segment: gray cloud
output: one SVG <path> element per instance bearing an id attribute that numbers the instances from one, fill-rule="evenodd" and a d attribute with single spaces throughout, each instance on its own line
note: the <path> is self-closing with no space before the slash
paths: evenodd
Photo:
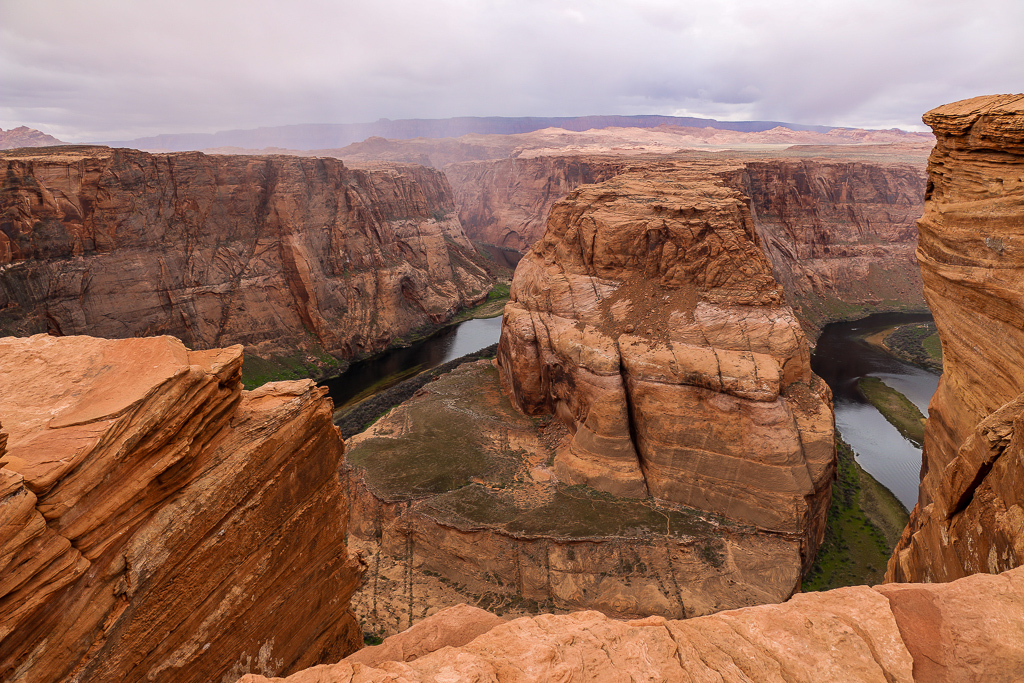
<path id="1" fill-rule="evenodd" d="M 373 3 L 325 0 L 180 0 L 174 4 L 115 0 L 2 0 L 0 10 L 0 128 L 28 124 L 67 140 L 121 139 L 164 132 L 199 132 L 294 123 L 325 123 L 477 115 L 564 115 L 653 113 L 862 126 L 919 128 L 920 113 L 936 105 L 979 94 L 1020 91 L 1024 78 L 1024 3 L 1019 0 L 710 0 L 377 0 Z"/>

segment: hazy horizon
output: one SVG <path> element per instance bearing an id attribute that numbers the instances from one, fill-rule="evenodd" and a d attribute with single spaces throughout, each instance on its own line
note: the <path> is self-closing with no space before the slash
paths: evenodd
<path id="1" fill-rule="evenodd" d="M 124 140 L 161 134 L 204 133 L 286 125 L 371 123 L 380 120 L 502 116 L 671 115 L 734 121 L 764 120 L 809 125 L 922 130 L 921 113 L 941 104 L 978 95 L 1019 91 L 1024 80 L 1024 4 L 1016 0 L 980 0 L 968 6 L 953 0 L 793 0 L 773 3 L 739 0 L 704 3 L 663 0 L 518 0 L 383 0 L 375 4 L 305 0 L 289 3 L 189 0 L 165 6 L 119 0 L 35 0 L 31 3 L 0 1 L 0 129 L 27 125 L 69 142 Z"/>

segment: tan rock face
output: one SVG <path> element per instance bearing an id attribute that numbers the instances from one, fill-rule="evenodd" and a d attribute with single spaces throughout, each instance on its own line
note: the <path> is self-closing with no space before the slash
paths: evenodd
<path id="1" fill-rule="evenodd" d="M 785 604 L 754 607 L 683 621 L 655 617 L 629 622 L 615 621 L 594 612 L 521 618 L 493 628 L 468 644 L 443 647 L 409 662 L 394 660 L 369 667 L 346 660 L 336 665 L 317 667 L 283 679 L 289 683 L 347 683 L 351 681 L 577 681 L 811 681 L 815 680 L 888 683 L 1017 681 L 1024 666 L 1024 570 L 1018 569 L 998 576 L 972 577 L 949 584 L 904 584 L 871 588 L 862 586 L 798 595 Z M 250 674 L 239 683 L 267 683 L 267 678 Z"/>
<path id="2" fill-rule="evenodd" d="M 460 220 L 472 239 L 525 252 L 544 234 L 547 217 L 554 203 L 582 184 L 601 182 L 638 165 L 635 161 L 616 157 L 584 156 L 535 156 L 524 158 L 503 158 L 495 160 L 454 163 L 444 166 L 444 172 L 452 186 Z"/>
<path id="3" fill-rule="evenodd" d="M 808 544 L 800 534 L 772 534 L 693 509 L 654 500 L 615 496 L 556 479 L 552 464 L 566 428 L 556 418 L 529 418 L 516 410 L 502 392 L 496 369 L 487 360 L 465 365 L 431 383 L 349 443 L 350 546 L 365 555 L 368 566 L 365 584 L 353 599 L 353 607 L 368 632 L 394 634 L 443 608 L 462 602 L 484 605 L 505 617 L 591 608 L 619 618 L 659 615 L 671 618 L 692 617 L 743 606 L 784 601 L 799 587 Z"/>
<path id="4" fill-rule="evenodd" d="M 925 114 L 924 121 L 934 129 L 938 141 L 930 160 L 926 212 L 919 223 L 920 243 L 918 254 L 928 303 L 934 315 L 943 347 L 943 374 L 930 406 L 925 439 L 919 500 L 903 537 L 888 567 L 887 580 L 947 581 L 978 572 L 996 573 L 1024 562 L 1024 443 L 1024 277 L 1024 94 L 974 98 L 940 107 Z"/>
<path id="5" fill-rule="evenodd" d="M 247 393 L 240 386 L 241 347 L 190 352 L 174 337 L 119 340 L 42 336 L 0 339 L 0 412 L 7 443 L 0 446 L 0 674 L 4 681 L 209 681 L 256 671 L 271 675 L 337 659 L 360 646 L 360 631 L 347 605 L 362 570 L 345 550 L 346 506 L 337 471 L 344 447 L 331 421 L 331 403 L 311 381 L 275 383 Z"/>
<path id="6" fill-rule="evenodd" d="M 581 188 L 553 208 L 545 236 L 524 258 L 516 272 L 499 347 L 500 377 L 514 404 L 529 415 L 554 414 L 568 425 L 571 435 L 556 456 L 554 470 L 560 480 L 586 484 L 617 495 L 653 497 L 720 514 L 756 528 L 803 538 L 803 558 L 808 563 L 821 539 L 834 468 L 833 422 L 828 387 L 810 371 L 808 344 L 774 277 L 753 226 L 745 196 L 726 186 L 720 176 L 690 168 L 669 174 L 623 174 L 603 184 Z"/>
<path id="7" fill-rule="evenodd" d="M 916 221 L 923 211 L 925 153 L 918 150 L 880 148 L 876 156 L 857 156 L 853 151 L 822 147 L 812 159 L 777 150 L 753 160 L 738 152 L 729 152 L 721 167 L 735 169 L 725 181 L 750 199 L 752 217 L 774 271 L 798 317 L 815 334 L 825 322 L 877 311 L 925 308 L 915 253 L 917 241 Z M 449 164 L 443 168 L 452 185 L 462 224 L 472 239 L 525 251 L 543 236 L 548 215 L 554 203 L 582 184 L 600 182 L 624 172 L 714 167 L 712 161 L 692 153 L 673 157 L 599 156 L 565 151 L 555 154 Z"/>
<path id="8" fill-rule="evenodd" d="M 206 156 L 200 153 L 148 154 L 131 150 L 67 146 L 53 152 L 25 150 L 0 154 L 0 168 L 7 178 L 0 201 L 0 332 L 19 334 L 44 331 L 118 338 L 170 333 L 197 349 L 240 343 L 267 355 L 288 355 L 300 350 L 323 349 L 341 359 L 381 349 L 396 337 L 422 325 L 445 321 L 457 310 L 484 297 L 491 282 L 459 224 L 446 180 L 438 171 L 412 166 L 381 166 L 365 170 L 347 169 L 339 160 L 277 156 L 257 157 Z"/>

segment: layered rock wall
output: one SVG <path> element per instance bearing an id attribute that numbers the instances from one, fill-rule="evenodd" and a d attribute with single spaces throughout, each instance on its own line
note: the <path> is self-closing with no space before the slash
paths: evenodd
<path id="1" fill-rule="evenodd" d="M 444 172 L 452 187 L 460 220 L 471 239 L 525 252 L 544 234 L 547 218 L 554 203 L 582 184 L 601 182 L 638 165 L 637 161 L 615 157 L 585 156 L 534 156 L 529 157 L 455 163 L 444 166 Z"/>
<path id="2" fill-rule="evenodd" d="M 925 171 L 916 165 L 812 160 L 775 160 L 747 163 L 729 182 L 750 198 L 752 216 L 775 272 L 798 316 L 816 331 L 827 322 L 868 312 L 924 308 L 921 280 L 914 253 L 917 241 L 916 221 L 922 213 L 925 184 Z"/>
<path id="3" fill-rule="evenodd" d="M 66 335 L 85 334 L 114 338 L 172 333 L 195 349 L 241 343 L 263 355 L 327 352 L 340 359 L 377 351 L 416 327 L 446 321 L 457 309 L 483 299 L 492 283 L 458 222 L 447 181 L 440 172 L 416 166 L 381 166 L 367 170 L 351 169 L 332 158 L 206 156 L 199 153 L 159 154 L 95 147 L 67 147 L 0 154 L 4 185 L 0 195 L 0 331 L 11 335 L 43 331 Z"/>
<path id="4" fill-rule="evenodd" d="M 930 159 L 926 211 L 919 223 L 920 239 L 918 254 L 927 299 L 934 316 L 943 349 L 943 374 L 930 404 L 924 445 L 919 498 L 908 526 L 888 566 L 887 581 L 947 581 L 978 572 L 999 572 L 1024 563 L 1024 326 L 1024 94 L 974 98 L 940 107 L 925 114 L 924 121 L 934 129 L 938 141 Z"/>
<path id="5" fill-rule="evenodd" d="M 829 159 L 826 147 L 820 159 L 785 158 L 750 160 L 738 155 L 720 160 L 720 170 L 735 169 L 726 175 L 726 183 L 749 198 L 752 218 L 786 297 L 813 335 L 827 322 L 885 310 L 924 309 L 920 277 L 915 257 L 917 234 L 915 222 L 922 213 L 925 182 L 923 155 L 906 155 L 906 160 L 894 149 L 891 161 Z M 542 237 L 552 205 L 582 184 L 601 182 L 628 171 L 669 172 L 691 168 L 712 169 L 717 163 L 708 158 L 638 157 L 565 154 L 536 156 L 451 164 L 443 167 L 455 194 L 460 219 L 472 239 L 525 251 Z"/>
<path id="6" fill-rule="evenodd" d="M 555 458 L 554 471 L 561 481 L 585 484 L 620 496 L 647 496 L 711 512 L 757 528 L 802 539 L 802 556 L 808 565 L 822 536 L 834 469 L 833 421 L 828 387 L 810 371 L 808 344 L 771 271 L 752 222 L 746 197 L 725 185 L 719 163 L 705 169 L 691 167 L 671 173 L 626 173 L 602 184 L 580 188 L 553 208 L 546 233 L 517 267 L 497 355 L 503 384 L 515 405 L 529 415 L 555 414 L 572 433 Z"/>
<path id="7" fill-rule="evenodd" d="M 191 352 L 173 337 L 120 340 L 42 336 L 0 339 L 0 578 L 0 679 L 13 682 L 98 681 L 230 681 L 247 672 L 275 675 L 338 659 L 361 646 L 361 631 L 348 607 L 362 570 L 345 548 L 347 507 L 338 473 L 344 446 L 331 420 L 331 401 L 309 380 L 269 384 L 251 393 L 241 390 L 241 347 Z"/>

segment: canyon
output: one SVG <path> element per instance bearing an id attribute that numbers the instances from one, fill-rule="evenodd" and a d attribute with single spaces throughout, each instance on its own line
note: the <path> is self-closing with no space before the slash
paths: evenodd
<path id="1" fill-rule="evenodd" d="M 243 347 L 264 353 L 352 353 L 382 345 L 407 322 L 440 320 L 487 290 L 490 276 L 465 236 L 445 176 L 430 168 L 377 163 L 358 170 L 329 158 L 162 155 L 84 147 L 0 154 L 7 167 L 0 259 L 4 332 L 74 332 L 82 321 L 117 330 L 116 282 L 148 323 L 141 333 L 202 329 L 188 305 L 215 296 L 219 332 L 180 340 L 167 336 L 118 339 L 41 335 L 0 338 L 0 676 L 11 681 L 163 680 L 322 683 L 356 680 L 705 680 L 1010 681 L 1024 668 L 1024 531 L 1020 433 L 1024 347 L 1019 254 L 1024 204 L 1024 95 L 977 98 L 940 107 L 924 116 L 935 133 L 916 257 L 943 346 L 944 370 L 926 428 L 920 497 L 881 586 L 797 593 L 823 533 L 835 463 L 830 391 L 809 369 L 809 337 L 826 320 L 914 300 L 908 253 L 921 175 L 913 163 L 796 154 L 799 158 L 558 156 L 479 162 L 477 203 L 519 207 L 515 222 L 550 204 L 549 218 L 515 273 L 496 361 L 468 363 L 430 383 L 346 445 L 331 422 L 331 402 L 308 380 L 242 388 Z M 142 266 L 168 244 L 186 244 L 185 273 L 225 272 L 243 243 L 275 251 L 266 269 L 236 270 L 238 278 L 143 286 Z M 341 300 L 335 258 L 370 253 L 351 274 L 368 312 L 398 286 L 405 301 L 382 307 L 391 323 L 356 315 L 357 337 L 333 328 L 325 301 Z M 227 206 L 261 230 L 205 231 Z M 304 183 L 346 196 L 329 211 Z M 497 190 L 513 172 L 527 178 L 525 194 Z M 392 637 L 359 653 L 363 629 Z M 308 342 L 290 336 L 306 312 Z M 250 306 L 266 312 L 243 324 Z"/>
<path id="2" fill-rule="evenodd" d="M 520 261 L 505 311 L 496 369 L 485 362 L 463 367 L 423 389 L 350 443 L 352 534 L 372 561 L 373 603 L 356 608 L 365 623 L 389 634 L 423 616 L 433 606 L 469 595 L 508 607 L 595 608 L 614 616 L 695 616 L 733 607 L 784 600 L 798 588 L 823 534 L 836 460 L 828 387 L 810 372 L 808 343 L 771 272 L 744 197 L 721 180 L 730 170 L 715 162 L 705 169 L 687 165 L 616 175 L 612 180 L 578 189 L 552 209 L 545 237 Z"/>
<path id="3" fill-rule="evenodd" d="M 211 156 L 195 153 L 153 155 L 132 150 L 91 147 L 60 147 L 0 153 L 5 182 L 0 202 L 0 330 L 5 334 L 87 334 L 111 338 L 171 334 L 198 350 L 242 343 L 250 357 L 295 359 L 312 370 L 336 368 L 346 359 L 378 352 L 411 330 L 446 322 L 457 310 L 483 300 L 495 280 L 459 225 L 448 184 L 440 172 L 418 166 L 377 164 L 354 170 L 335 159 L 280 156 Z"/>
<path id="4" fill-rule="evenodd" d="M 361 631 L 348 602 L 359 583 L 363 566 L 346 549 L 346 499 L 338 472 L 345 446 L 331 422 L 331 401 L 309 380 L 269 384 L 252 392 L 241 389 L 242 347 L 191 351 L 169 336 L 122 340 L 40 336 L 0 339 L 0 569 L 0 680 L 21 682 L 86 681 L 232 681 L 248 671 L 275 675 L 338 659 L 361 646 Z"/>
<path id="5" fill-rule="evenodd" d="M 1024 556 L 1024 491 L 1021 438 L 1024 413 L 1024 324 L 1021 281 L 1024 193 L 1024 95 L 975 98 L 940 107 L 925 114 L 924 121 L 934 129 L 938 141 L 929 161 L 929 189 L 920 229 L 918 256 L 927 297 L 943 347 L 943 374 L 929 407 L 918 503 L 887 570 L 887 581 L 948 581 L 978 572 L 1000 572 L 1020 565 Z"/>

